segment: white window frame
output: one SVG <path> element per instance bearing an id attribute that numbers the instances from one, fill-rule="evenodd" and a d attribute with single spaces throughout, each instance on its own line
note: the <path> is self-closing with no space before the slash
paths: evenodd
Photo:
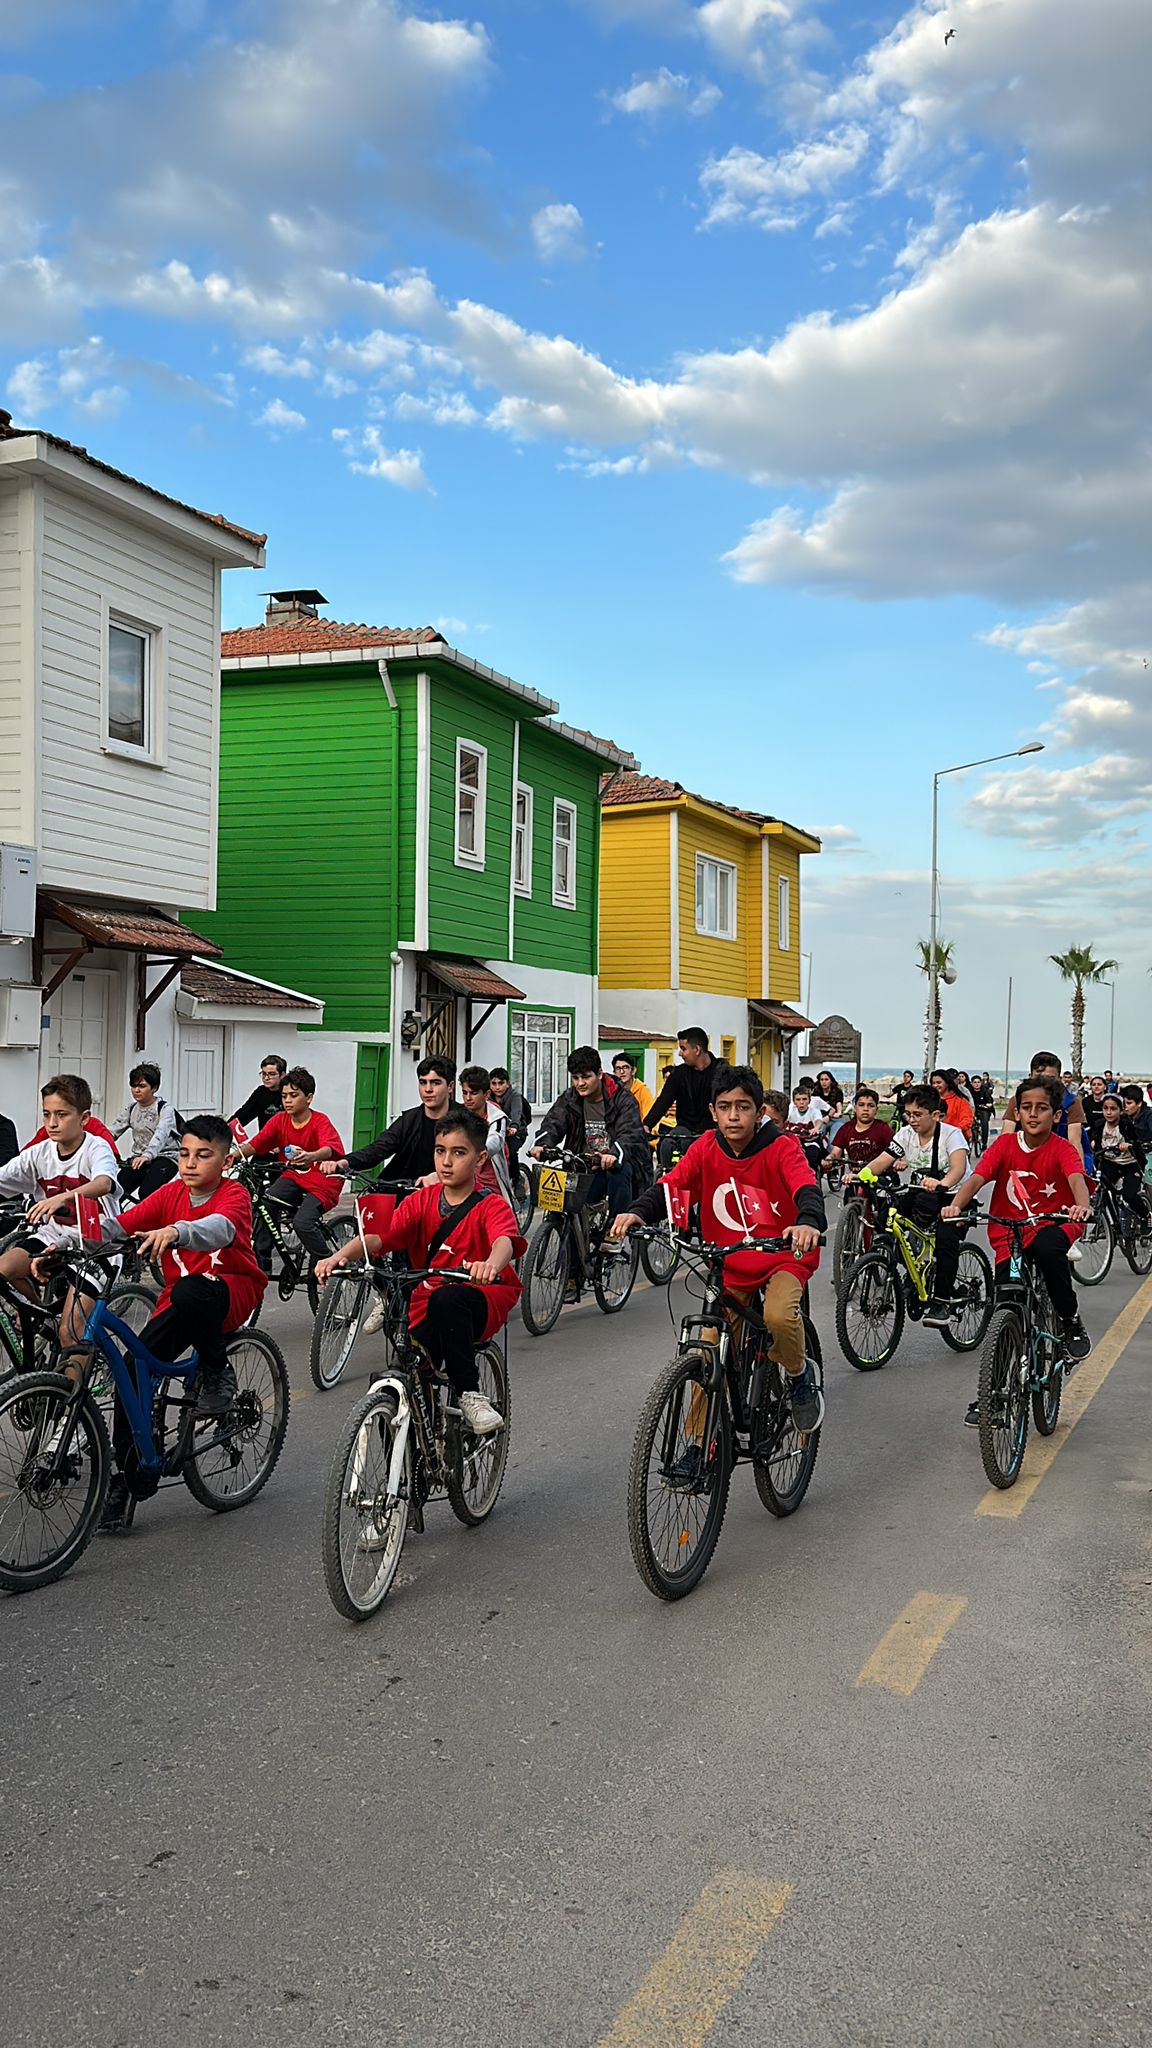
<path id="1" fill-rule="evenodd" d="M 106 606 L 104 612 L 101 675 L 101 751 L 153 766 L 162 766 L 160 742 L 163 634 L 161 628 L 117 608 Z M 142 640 L 144 652 L 143 701 L 143 742 L 139 744 L 116 737 L 111 733 L 111 634 L 114 629 Z"/>
<path id="2" fill-rule="evenodd" d="M 513 889 L 517 896 L 528 898 L 532 896 L 533 865 L 534 794 L 531 786 L 518 781 L 514 784 L 513 823 Z M 518 860 L 517 849 L 522 836 L 523 847 L 522 876 L 517 875 Z M 520 799 L 524 799 L 525 817 L 522 826 L 516 815 Z"/>
<path id="3" fill-rule="evenodd" d="M 786 876 L 778 876 L 777 892 L 778 950 L 785 951 L 791 950 L 791 899 L 790 878 Z"/>
<path id="4" fill-rule="evenodd" d="M 552 857 L 552 900 L 555 907 L 576 909 L 576 879 L 578 812 L 576 803 L 556 796 L 553 803 Z M 562 891 L 559 881 L 559 848 L 562 844 L 568 847 L 568 889 Z M 567 813 L 571 821 L 569 840 L 561 840 L 558 829 L 561 812 Z"/>
<path id="5" fill-rule="evenodd" d="M 513 1086 L 524 1094 L 534 1114 L 548 1107 L 569 1083 L 566 1061 L 573 1048 L 575 1017 L 570 1009 L 553 1010 L 521 1004 L 512 1007 L 509 1037 L 509 1064 Z M 533 1066 L 536 1078 L 536 1093 L 531 1092 L 529 1084 Z M 530 1018 L 549 1028 L 529 1030 Z M 546 1084 L 543 1077 L 550 1066 L 551 1071 Z"/>
<path id="6" fill-rule="evenodd" d="M 697 851 L 695 861 L 695 927 L 697 935 L 728 941 L 735 941 L 738 933 L 737 902 L 737 865 L 704 852 Z M 708 924 L 704 909 L 703 872 L 707 867 L 716 870 L 716 898 L 717 908 L 715 924 Z M 720 916 L 720 878 L 724 874 L 728 879 L 728 921 L 723 925 Z"/>
<path id="7" fill-rule="evenodd" d="M 456 741 L 454 791 L 454 857 L 456 865 L 482 871 L 485 866 L 486 832 L 486 799 L 488 772 L 488 749 L 481 744 L 459 735 Z M 461 817 L 461 795 L 465 792 L 475 798 L 475 843 L 472 849 L 462 848 L 460 831 Z M 478 773 L 476 790 L 461 781 L 461 761 L 464 750 L 478 758 Z"/>

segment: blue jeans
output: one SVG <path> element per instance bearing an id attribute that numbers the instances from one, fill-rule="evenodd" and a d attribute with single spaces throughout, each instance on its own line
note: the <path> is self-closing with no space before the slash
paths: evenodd
<path id="1" fill-rule="evenodd" d="M 593 1175 L 588 1198 L 590 1205 L 607 1197 L 608 1225 L 620 1214 L 628 1209 L 633 1197 L 633 1171 L 630 1164 L 626 1163 L 618 1168 L 608 1171 L 600 1170 Z"/>

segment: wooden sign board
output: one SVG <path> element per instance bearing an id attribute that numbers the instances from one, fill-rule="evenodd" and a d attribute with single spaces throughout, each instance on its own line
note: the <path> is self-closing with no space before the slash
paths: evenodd
<path id="1" fill-rule="evenodd" d="M 859 1084 L 861 1052 L 861 1034 L 844 1016 L 832 1015 L 823 1020 L 810 1035 L 805 1064 L 810 1068 L 831 1063 L 854 1064 L 857 1070 L 857 1084 Z"/>

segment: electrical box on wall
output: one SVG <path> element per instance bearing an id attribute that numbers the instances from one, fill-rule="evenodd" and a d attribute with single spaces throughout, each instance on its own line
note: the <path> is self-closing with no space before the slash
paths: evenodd
<path id="1" fill-rule="evenodd" d="M 0 936 L 7 938 L 28 938 L 35 935 L 36 924 L 37 857 L 35 848 L 0 842 Z"/>
<path id="2" fill-rule="evenodd" d="M 41 1037 L 42 998 L 40 989 L 33 985 L 0 983 L 0 1049 L 34 1049 L 39 1046 Z"/>

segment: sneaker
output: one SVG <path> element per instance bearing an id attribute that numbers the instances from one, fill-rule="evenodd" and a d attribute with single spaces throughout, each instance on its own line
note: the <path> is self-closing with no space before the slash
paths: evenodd
<path id="1" fill-rule="evenodd" d="M 214 1372 L 202 1369 L 198 1377 L 198 1387 L 196 1413 L 198 1417 L 221 1417 L 227 1415 L 235 1399 L 237 1390 L 234 1370 L 229 1363 Z"/>
<path id="2" fill-rule="evenodd" d="M 1064 1322 L 1065 1353 L 1068 1359 L 1078 1362 L 1088 1356 L 1092 1348 L 1092 1341 L 1086 1330 L 1081 1317 L 1077 1314 Z"/>
<path id="3" fill-rule="evenodd" d="M 384 1327 L 385 1311 L 382 1299 L 378 1299 L 366 1318 L 362 1327 L 362 1333 L 368 1336 L 379 1334 Z"/>
<path id="4" fill-rule="evenodd" d="M 964 1418 L 965 1427 L 979 1428 L 979 1400 L 972 1400 L 968 1406 Z"/>
<path id="5" fill-rule="evenodd" d="M 955 1312 L 953 1302 L 934 1297 L 929 1303 L 923 1317 L 924 1327 L 941 1329 L 949 1327 Z"/>
<path id="6" fill-rule="evenodd" d="M 355 1553 L 363 1555 L 378 1553 L 386 1549 L 391 1539 L 391 1526 L 382 1527 L 373 1519 L 364 1524 L 356 1540 Z"/>
<path id="7" fill-rule="evenodd" d="M 1067 1255 L 1068 1262 L 1071 1264 L 1077 1264 L 1081 1262 L 1083 1257 L 1083 1252 L 1080 1244 L 1077 1240 L 1069 1244 Z"/>
<path id="8" fill-rule="evenodd" d="M 823 1420 L 825 1405 L 811 1365 L 807 1363 L 799 1374 L 788 1376 L 787 1389 L 793 1424 L 800 1434 L 809 1434 L 817 1429 Z"/>
<path id="9" fill-rule="evenodd" d="M 124 1475 L 117 1474 L 112 1478 L 97 1529 L 98 1534 L 116 1533 L 124 1528 L 130 1499 L 130 1490 Z"/>
<path id="10" fill-rule="evenodd" d="M 704 1463 L 702 1445 L 697 1442 L 690 1442 L 672 1465 L 667 1475 L 668 1484 L 677 1488 L 690 1488 L 698 1486 L 704 1474 Z"/>
<path id="11" fill-rule="evenodd" d="M 503 1418 L 497 1409 L 478 1391 L 466 1391 L 459 1396 L 459 1404 L 465 1427 L 472 1435 L 479 1436 L 489 1435 L 504 1428 Z"/>

